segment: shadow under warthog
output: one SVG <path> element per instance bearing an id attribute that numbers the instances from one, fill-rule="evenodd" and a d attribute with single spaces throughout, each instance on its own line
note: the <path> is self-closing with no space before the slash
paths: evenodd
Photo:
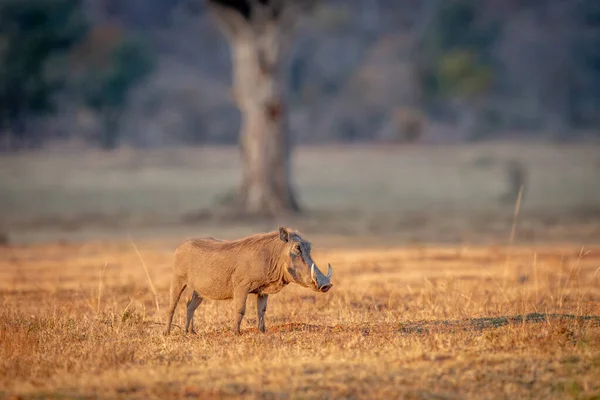
<path id="1" fill-rule="evenodd" d="M 548 322 L 575 322 L 579 323 L 590 322 L 594 325 L 600 326 L 600 316 L 577 316 L 569 314 L 555 314 L 530 313 L 525 315 L 490 317 L 471 318 L 460 320 L 420 321 L 416 322 L 402 323 L 399 332 L 405 334 L 421 334 L 434 332 L 465 331 L 493 329 L 499 328 L 511 324 L 528 324 Z"/>
<path id="2" fill-rule="evenodd" d="M 372 333 L 388 333 L 395 332 L 406 335 L 448 332 L 473 331 L 480 331 L 499 328 L 511 324 L 515 325 L 522 324 L 531 324 L 549 322 L 573 322 L 581 324 L 589 321 L 595 326 L 600 326 L 600 316 L 578 316 L 567 314 L 551 314 L 531 313 L 525 315 L 471 318 L 456 320 L 417 321 L 412 322 L 373 324 L 345 324 L 329 326 L 304 323 L 293 323 L 275 324 L 269 327 L 268 333 L 273 334 L 302 332 L 307 333 L 325 333 L 329 334 L 358 333 L 367 336 Z M 227 327 L 199 334 L 202 336 L 217 337 L 230 336 Z M 259 334 L 258 329 L 250 327 L 242 330 L 242 334 Z"/>

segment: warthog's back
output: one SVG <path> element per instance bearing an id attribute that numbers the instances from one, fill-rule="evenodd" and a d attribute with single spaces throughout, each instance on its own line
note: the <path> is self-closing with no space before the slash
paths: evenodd
<path id="1" fill-rule="evenodd" d="M 233 288 L 242 282 L 251 286 L 260 285 L 265 278 L 267 268 L 265 254 L 266 250 L 260 246 L 240 241 L 227 241 L 210 238 L 189 239 L 179 245 L 175 251 L 173 267 L 175 274 L 186 278 L 187 283 L 203 297 L 219 300 L 229 299 L 233 297 Z"/>

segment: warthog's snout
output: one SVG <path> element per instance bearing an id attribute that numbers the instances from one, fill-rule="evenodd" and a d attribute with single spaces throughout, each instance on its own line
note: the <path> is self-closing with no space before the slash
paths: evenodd
<path id="1" fill-rule="evenodd" d="M 322 286 L 321 287 L 319 290 L 324 293 L 325 293 L 334 285 L 330 284 L 326 284 Z"/>
<path id="2" fill-rule="evenodd" d="M 330 263 L 328 266 L 328 274 L 324 275 L 316 268 L 314 262 L 311 266 L 311 277 L 313 282 L 315 286 L 315 289 L 323 293 L 325 293 L 331 289 L 332 285 L 330 281 L 332 273 L 332 269 Z"/>

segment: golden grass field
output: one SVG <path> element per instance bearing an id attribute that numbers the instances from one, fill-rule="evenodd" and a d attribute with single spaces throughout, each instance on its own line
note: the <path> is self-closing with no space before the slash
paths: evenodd
<path id="1" fill-rule="evenodd" d="M 92 243 L 18 246 L 2 250 L 0 261 L 0 294 L 3 308 L 0 314 L 0 384 L 2 396 L 24 398 L 158 398 L 177 397 L 214 398 L 421 398 L 595 398 L 600 397 L 600 248 L 548 247 L 502 249 L 494 247 L 408 247 L 389 249 L 326 248 L 315 243 L 314 255 L 318 264 L 334 264 L 333 289 L 325 295 L 291 285 L 269 299 L 266 335 L 256 330 L 256 307 L 250 296 L 241 337 L 234 337 L 230 331 L 230 302 L 205 301 L 196 312 L 196 336 L 187 336 L 176 326 L 169 338 L 162 335 L 167 304 L 171 249 L 156 242 L 137 245 L 158 295 L 159 311 L 143 266 L 131 243 Z M 184 325 L 184 301 L 180 302 L 174 321 L 179 328 Z"/>
<path id="2" fill-rule="evenodd" d="M 10 239 L 0 250 L 0 398 L 111 398 L 388 399 L 517 399 L 600 399 L 600 240 L 598 150 L 587 148 L 510 148 L 477 146 L 456 148 L 301 150 L 296 159 L 299 192 L 311 213 L 303 218 L 257 223 L 192 219 L 195 207 L 206 207 L 216 195 L 235 183 L 236 150 L 214 150 L 218 157 L 202 150 L 99 153 L 15 155 L 0 157 L 0 225 Z M 257 332 L 255 299 L 250 296 L 240 338 L 230 333 L 231 303 L 206 300 L 195 313 L 196 336 L 183 334 L 185 293 L 177 308 L 172 336 L 163 337 L 173 249 L 185 237 L 209 235 L 228 239 L 277 228 L 279 222 L 300 229 L 313 244 L 313 258 L 324 270 L 329 261 L 333 266 L 332 289 L 324 295 L 292 284 L 269 299 L 266 317 L 267 334 Z M 509 156 L 521 159 L 528 167 L 530 179 L 517 218 L 513 219 L 514 205 L 497 203 L 506 186 L 500 161 Z M 480 157 L 495 159 L 491 167 L 477 167 Z"/>

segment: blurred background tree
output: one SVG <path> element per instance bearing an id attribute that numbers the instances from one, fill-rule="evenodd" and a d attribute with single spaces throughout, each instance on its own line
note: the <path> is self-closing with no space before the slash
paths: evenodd
<path id="1" fill-rule="evenodd" d="M 497 26 L 493 23 L 482 26 L 477 25 L 476 2 L 472 0 L 452 0 L 441 3 L 428 34 L 423 51 L 426 62 L 421 75 L 425 99 L 431 101 L 449 100 L 448 105 L 457 116 L 459 129 L 468 137 L 474 137 L 481 128 L 477 122 L 479 111 L 478 106 L 486 94 L 490 92 L 495 71 L 492 63 L 491 46 L 497 36 Z"/>
<path id="2" fill-rule="evenodd" d="M 476 110 L 478 103 L 489 90 L 492 82 L 493 71 L 491 67 L 478 59 L 477 55 L 467 50 L 452 50 L 445 53 L 440 59 L 435 72 L 439 93 L 451 100 L 459 114 L 458 119 L 459 127 L 470 139 L 482 129 L 476 125 L 477 114 Z"/>
<path id="3" fill-rule="evenodd" d="M 56 93 L 63 88 L 68 76 L 65 64 L 69 50 L 86 35 L 88 27 L 81 8 L 81 0 L 0 0 L 0 133 L 5 132 L 10 146 L 21 146 L 26 141 L 35 146 L 40 144 L 41 137 L 29 138 L 25 137 L 27 131 L 25 126 L 28 117 L 45 115 L 56 111 Z"/>
<path id="4" fill-rule="evenodd" d="M 232 97 L 243 116 L 239 137 L 242 156 L 243 174 L 234 203 L 236 212 L 254 216 L 258 215 L 273 216 L 299 212 L 301 208 L 294 189 L 291 170 L 292 142 L 287 122 L 288 116 L 286 92 L 286 57 L 294 34 L 304 16 L 313 10 L 319 0 L 263 0 L 258 2 L 247 0 L 208 0 L 207 4 L 213 16 L 229 42 L 231 49 L 233 84 L 231 88 Z"/>
<path id="5" fill-rule="evenodd" d="M 112 26 L 102 26 L 92 30 L 88 36 L 74 52 L 73 60 L 75 65 L 74 69 L 75 73 L 72 82 L 75 93 L 82 99 L 82 103 L 93 111 L 100 121 L 99 130 L 96 136 L 97 143 L 103 148 L 109 150 L 117 147 L 121 130 L 120 123 L 126 111 L 129 91 L 150 73 L 154 66 L 154 60 L 149 50 L 142 41 L 134 37 L 127 37 L 122 30 Z"/>

